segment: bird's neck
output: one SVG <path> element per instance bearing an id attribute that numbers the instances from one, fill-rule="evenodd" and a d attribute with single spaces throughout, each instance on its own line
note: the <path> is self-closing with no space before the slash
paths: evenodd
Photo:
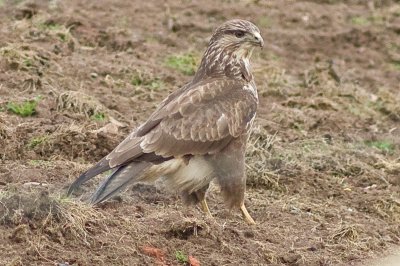
<path id="1" fill-rule="evenodd" d="M 236 79 L 245 79 L 246 81 L 250 81 L 253 79 L 250 68 L 250 59 L 252 51 L 250 50 L 239 50 L 226 48 L 222 48 L 217 46 L 210 45 L 204 54 L 201 63 L 197 72 L 193 80 L 195 82 L 202 79 L 207 78 L 211 78 L 226 77 Z"/>

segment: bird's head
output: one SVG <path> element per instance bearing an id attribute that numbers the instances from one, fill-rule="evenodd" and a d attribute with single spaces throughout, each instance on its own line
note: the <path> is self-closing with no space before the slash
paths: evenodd
<path id="1" fill-rule="evenodd" d="M 235 54 L 237 54 L 239 57 L 244 56 L 246 57 L 251 55 L 252 50 L 256 47 L 263 47 L 264 41 L 257 26 L 250 22 L 245 20 L 238 19 L 234 19 L 226 22 L 216 29 L 210 41 L 210 46 L 216 46 L 224 50 L 228 50 Z"/>
<path id="2" fill-rule="evenodd" d="M 247 79 L 251 79 L 251 75 L 249 67 L 249 59 L 255 47 L 262 47 L 264 43 L 263 39 L 257 26 L 247 20 L 235 19 L 226 22 L 217 28 L 211 38 L 207 49 L 204 54 L 198 70 L 193 80 L 195 82 L 207 77 L 215 77 L 224 76 L 241 78 L 246 75 Z"/>

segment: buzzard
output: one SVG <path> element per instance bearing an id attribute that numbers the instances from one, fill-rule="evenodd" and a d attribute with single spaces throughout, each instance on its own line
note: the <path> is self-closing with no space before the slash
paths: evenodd
<path id="1" fill-rule="evenodd" d="M 103 202 L 135 182 L 152 182 L 162 177 L 168 188 L 180 192 L 185 203 L 199 204 L 205 213 L 211 215 L 205 198 L 210 182 L 215 179 L 219 185 L 227 206 L 231 208 L 240 208 L 247 223 L 255 224 L 244 204 L 246 182 L 245 167 L 245 149 L 250 128 L 255 117 L 258 104 L 258 96 L 249 61 L 254 48 L 263 46 L 263 40 L 257 27 L 247 20 L 234 19 L 226 22 L 216 29 L 210 40 L 199 67 L 191 81 L 168 96 L 148 119 L 116 147 L 113 151 L 84 173 L 69 187 L 68 196 L 83 183 L 97 175 L 111 169 L 111 173 L 99 187 L 90 200 L 95 204 Z"/>

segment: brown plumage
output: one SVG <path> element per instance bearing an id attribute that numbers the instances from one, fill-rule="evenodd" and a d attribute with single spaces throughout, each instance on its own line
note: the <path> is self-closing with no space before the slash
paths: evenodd
<path id="1" fill-rule="evenodd" d="M 137 182 L 150 182 L 162 177 L 170 189 L 181 192 L 183 199 L 190 203 L 201 203 L 204 210 L 210 214 L 204 197 L 211 180 L 216 179 L 220 186 L 228 207 L 240 207 L 248 222 L 254 223 L 244 206 L 245 180 L 246 182 L 244 157 L 247 138 L 252 122 L 255 116 L 258 103 L 257 89 L 250 69 L 249 60 L 254 48 L 263 45 L 263 40 L 257 27 L 249 21 L 235 19 L 222 24 L 214 33 L 205 52 L 198 70 L 190 82 L 167 97 L 145 123 L 135 130 L 110 153 L 82 175 L 71 185 L 68 194 L 89 179 L 109 169 L 114 169 L 92 197 L 92 203 L 98 203 L 108 199 L 131 184 Z"/>

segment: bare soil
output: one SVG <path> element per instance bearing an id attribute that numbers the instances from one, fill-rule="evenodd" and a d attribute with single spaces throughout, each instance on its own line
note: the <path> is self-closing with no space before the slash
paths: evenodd
<path id="1" fill-rule="evenodd" d="M 368 265 L 371 259 L 379 257 L 400 244 L 400 5 L 397 0 L 371 1 L 356 0 L 262 1 L 185 1 L 181 0 L 113 1 L 40 1 L 0 0 L 0 265 L 340 265 Z M 255 53 L 252 61 L 260 96 L 260 109 L 248 149 L 248 187 L 246 203 L 257 224 L 249 227 L 237 212 L 226 209 L 215 185 L 208 195 L 213 218 L 205 217 L 197 207 L 184 206 L 177 195 L 165 192 L 161 183 L 154 186 L 139 184 L 115 199 L 96 208 L 87 205 L 84 200 L 95 188 L 101 177 L 88 183 L 72 200 L 64 197 L 66 188 L 82 172 L 113 149 L 130 131 L 147 117 L 164 97 L 190 79 L 189 65 L 178 69 L 167 62 L 171 56 L 188 56 L 198 62 L 214 28 L 226 20 L 238 17 L 251 20 L 260 27 L 266 44 L 263 50 Z M 28 101 L 36 106 L 35 113 L 14 113 L 11 107 Z"/>

